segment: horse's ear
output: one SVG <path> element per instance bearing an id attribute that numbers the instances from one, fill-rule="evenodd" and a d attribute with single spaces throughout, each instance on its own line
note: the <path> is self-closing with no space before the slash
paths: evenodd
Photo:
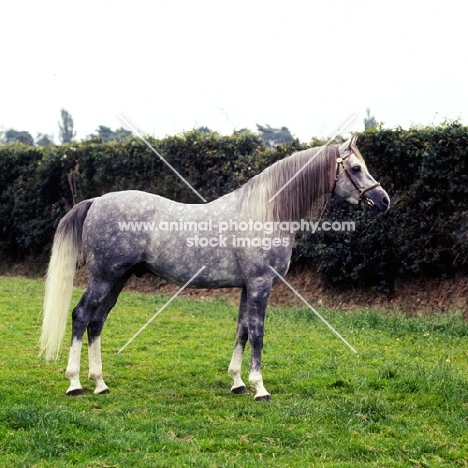
<path id="1" fill-rule="evenodd" d="M 340 152 L 343 157 L 345 153 L 345 152 L 349 150 L 351 146 L 352 142 L 352 139 L 349 139 L 343 143 L 338 147 Z"/>
<path id="2" fill-rule="evenodd" d="M 341 154 L 344 155 L 346 151 L 350 150 L 353 145 L 355 146 L 358 138 L 358 134 L 356 132 L 352 137 L 343 143 L 338 147 Z"/>

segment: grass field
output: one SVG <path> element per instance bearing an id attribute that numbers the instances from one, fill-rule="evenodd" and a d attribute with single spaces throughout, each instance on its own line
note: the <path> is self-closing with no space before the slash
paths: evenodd
<path id="1" fill-rule="evenodd" d="M 468 326 L 457 315 L 412 319 L 365 311 L 344 314 L 325 310 L 320 311 L 359 352 L 355 355 L 306 309 L 269 309 L 267 318 L 263 368 L 265 383 L 273 398 L 271 402 L 256 403 L 251 395 L 231 395 L 227 369 L 234 341 L 236 308 L 221 301 L 175 300 L 121 355 L 115 352 L 168 300 L 166 296 L 123 293 L 107 322 L 103 336 L 104 375 L 112 393 L 95 397 L 87 380 L 86 348 L 82 363 L 82 378 L 86 393 L 84 397 L 65 397 L 68 381 L 64 378 L 69 330 L 60 361 L 48 365 L 37 357 L 43 285 L 37 281 L 0 277 L 0 467 L 309 467 L 468 467 Z M 246 355 L 244 376 L 249 362 Z M 75 292 L 74 303 L 81 292 Z"/>

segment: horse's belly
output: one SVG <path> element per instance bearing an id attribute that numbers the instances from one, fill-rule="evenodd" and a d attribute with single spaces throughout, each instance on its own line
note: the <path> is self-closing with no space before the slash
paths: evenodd
<path id="1" fill-rule="evenodd" d="M 225 264 L 222 262 L 218 263 L 202 262 L 192 262 L 188 264 L 185 262 L 174 264 L 164 262 L 156 264 L 148 264 L 148 268 L 156 275 L 179 285 L 186 285 L 191 288 L 211 288 L 234 287 L 242 287 L 244 284 L 244 280 L 237 268 L 232 265 Z"/>

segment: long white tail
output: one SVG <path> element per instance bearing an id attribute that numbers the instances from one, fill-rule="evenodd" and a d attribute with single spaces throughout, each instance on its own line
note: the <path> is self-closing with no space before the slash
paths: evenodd
<path id="1" fill-rule="evenodd" d="M 82 232 L 83 224 L 93 200 L 86 200 L 74 206 L 60 222 L 55 235 L 46 280 L 46 288 L 43 306 L 43 317 L 42 332 L 40 340 L 40 354 L 44 354 L 47 361 L 57 360 L 65 332 L 67 320 L 73 289 L 73 282 L 76 271 L 77 261 L 82 259 Z"/>

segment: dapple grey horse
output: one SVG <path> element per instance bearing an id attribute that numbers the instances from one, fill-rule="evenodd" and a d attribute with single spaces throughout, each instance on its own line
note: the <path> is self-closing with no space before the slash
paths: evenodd
<path id="1" fill-rule="evenodd" d="M 251 354 L 248 381 L 255 391 L 255 400 L 269 400 L 270 396 L 263 384 L 261 369 L 265 312 L 272 285 L 288 270 L 296 229 L 300 221 L 319 215 L 328 196 L 334 194 L 354 204 L 365 201 L 371 213 L 385 212 L 391 204 L 388 195 L 371 176 L 355 144 L 356 136 L 343 144 L 310 149 L 298 152 L 272 165 L 233 192 L 206 204 L 181 204 L 150 193 L 135 191 L 114 192 L 78 203 L 62 219 L 55 234 L 47 277 L 43 311 L 41 350 L 47 360 L 57 359 L 65 331 L 76 268 L 86 263 L 89 275 L 88 287 L 72 313 L 72 337 L 66 376 L 71 382 L 66 394 L 77 395 L 84 393 L 79 378 L 83 334 L 87 329 L 89 352 L 89 378 L 95 382 L 95 393 L 107 393 L 109 389 L 103 380 L 100 336 L 105 321 L 126 282 L 133 273 L 138 276 L 148 272 L 178 284 L 198 288 L 236 287 L 241 289 L 236 341 L 228 371 L 233 380 L 232 393 L 247 393 L 247 388 L 241 377 L 241 363 L 246 341 L 250 342 Z M 215 236 L 208 234 L 207 226 L 217 231 Z"/>

